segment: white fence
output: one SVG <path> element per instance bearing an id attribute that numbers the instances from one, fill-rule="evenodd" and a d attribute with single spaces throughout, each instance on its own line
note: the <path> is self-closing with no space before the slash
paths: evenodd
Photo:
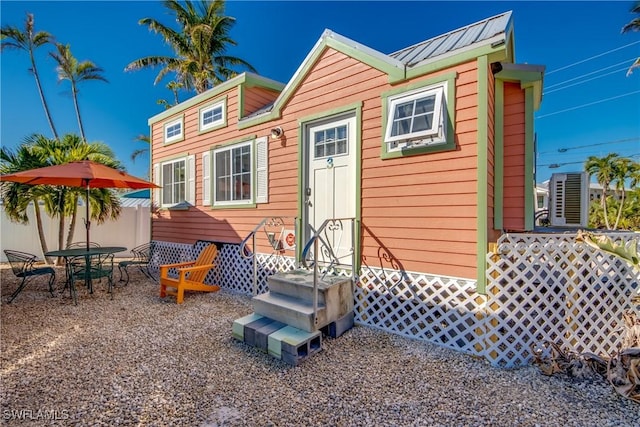
<path id="1" fill-rule="evenodd" d="M 123 207 L 119 218 L 114 221 L 107 221 L 101 224 L 92 221 L 90 231 L 90 240 L 104 246 L 123 246 L 129 249 L 150 241 L 150 208 L 142 206 Z M 5 212 L 4 206 L 0 206 L 0 248 L 16 250 L 35 254 L 40 258 L 44 258 L 38 234 L 33 206 L 28 207 L 29 224 L 25 225 L 10 221 Z M 58 249 L 58 233 L 59 221 L 49 217 L 41 208 L 44 234 L 49 250 Z M 86 231 L 84 223 L 85 214 L 84 207 L 79 207 L 73 241 L 86 241 Z M 65 223 L 64 237 L 66 242 L 69 220 L 68 218 Z M 130 252 L 117 253 L 116 257 L 127 257 L 131 256 Z M 7 261 L 3 251 L 1 252 L 0 261 L 5 262 Z"/>

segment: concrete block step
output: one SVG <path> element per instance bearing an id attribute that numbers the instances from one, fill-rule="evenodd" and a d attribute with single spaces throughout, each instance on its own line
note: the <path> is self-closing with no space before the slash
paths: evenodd
<path id="1" fill-rule="evenodd" d="M 318 303 L 317 323 L 314 323 L 313 308 L 313 303 L 290 296 L 271 292 L 252 297 L 252 302 L 255 313 L 284 323 L 299 329 L 309 332 L 313 332 L 326 324 L 326 309 L 324 305 Z"/>
<path id="2" fill-rule="evenodd" d="M 299 269 L 288 272 L 282 272 L 268 277 L 269 289 L 272 292 L 287 295 L 311 302 L 313 301 L 313 272 L 307 270 Z M 328 276 L 323 279 L 319 278 L 318 285 L 318 301 L 323 304 L 330 298 L 329 294 L 335 294 L 339 293 L 337 287 L 342 286 L 346 286 L 351 290 L 351 280 L 349 277 L 335 276 Z"/>
<path id="3" fill-rule="evenodd" d="M 293 365 L 297 365 L 312 355 L 322 350 L 322 335 L 320 331 L 316 331 L 311 333 L 290 326 L 286 326 L 268 336 L 268 353 L 272 356 L 281 359 L 286 362 Z"/>
<path id="4" fill-rule="evenodd" d="M 292 365 L 297 365 L 322 349 L 322 333 L 318 331 L 310 332 L 304 331 L 263 316 L 253 313 L 234 321 L 232 328 L 233 332 L 233 337 L 239 341 L 242 341 Z"/>

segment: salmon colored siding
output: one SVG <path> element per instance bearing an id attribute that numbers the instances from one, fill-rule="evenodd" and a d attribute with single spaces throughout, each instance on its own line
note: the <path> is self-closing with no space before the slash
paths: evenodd
<path id="1" fill-rule="evenodd" d="M 525 229 L 525 216 L 524 209 L 525 203 L 524 196 L 525 128 L 525 95 L 519 83 L 504 82 L 504 178 L 503 227 L 507 230 L 521 231 Z"/>
<path id="2" fill-rule="evenodd" d="M 487 133 L 488 137 L 487 176 L 487 237 L 489 242 L 496 242 L 501 233 L 501 230 L 495 230 L 494 225 L 495 187 L 495 118 L 495 78 L 489 67 L 487 74 L 489 79 L 488 84 L 488 126 Z"/>
<path id="3" fill-rule="evenodd" d="M 475 60 L 405 82 L 391 85 L 387 74 L 331 48 L 326 48 L 280 108 L 280 118 L 240 130 L 237 120 L 273 102 L 277 95 L 276 91 L 260 87 L 234 87 L 178 114 L 152 124 L 152 141 L 153 165 L 179 156 L 196 155 L 196 206 L 187 210 L 160 210 L 153 222 L 152 240 L 189 243 L 202 239 L 239 243 L 265 216 L 298 216 L 298 161 L 300 121 L 357 103 L 361 106 L 360 199 L 362 261 L 365 265 L 468 278 L 476 278 L 478 227 L 478 82 L 479 70 Z M 383 122 L 382 93 L 456 72 L 455 85 L 454 150 L 403 157 L 381 159 Z M 220 145 L 250 137 L 265 137 L 276 126 L 282 127 L 285 136 L 280 140 L 268 140 L 269 171 L 269 202 L 245 208 L 215 209 L 202 203 L 202 154 Z M 524 132 L 524 96 L 518 85 L 505 84 L 505 116 L 504 221 L 506 228 L 523 227 L 523 196 L 517 192 L 523 188 Z M 494 77 L 489 71 L 487 171 L 486 181 L 488 200 L 487 228 L 490 241 L 496 239 L 498 231 L 493 230 L 494 182 Z M 212 101 L 226 98 L 227 127 L 200 133 L 198 109 Z M 163 144 L 163 125 L 180 115 L 184 117 L 185 140 L 170 144 Z"/>

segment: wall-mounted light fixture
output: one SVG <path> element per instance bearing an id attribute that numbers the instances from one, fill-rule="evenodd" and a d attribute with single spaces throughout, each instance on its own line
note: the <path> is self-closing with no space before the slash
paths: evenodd
<path id="1" fill-rule="evenodd" d="M 278 139 L 282 137 L 283 133 L 283 129 L 279 126 L 272 129 L 271 128 L 270 134 L 272 139 Z"/>

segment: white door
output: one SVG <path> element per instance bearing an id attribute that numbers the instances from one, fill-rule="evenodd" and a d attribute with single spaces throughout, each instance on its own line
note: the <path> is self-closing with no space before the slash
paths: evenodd
<path id="1" fill-rule="evenodd" d="M 305 201 L 307 223 L 305 242 L 309 239 L 326 219 L 354 218 L 356 214 L 356 127 L 355 116 L 351 115 L 310 124 L 306 126 L 305 139 L 308 170 L 306 186 L 303 193 Z M 352 225 L 350 221 L 343 221 L 328 228 L 327 233 L 322 233 L 323 240 L 330 245 L 341 264 L 351 264 L 352 238 Z M 318 261 L 330 262 L 326 253 Z"/>

